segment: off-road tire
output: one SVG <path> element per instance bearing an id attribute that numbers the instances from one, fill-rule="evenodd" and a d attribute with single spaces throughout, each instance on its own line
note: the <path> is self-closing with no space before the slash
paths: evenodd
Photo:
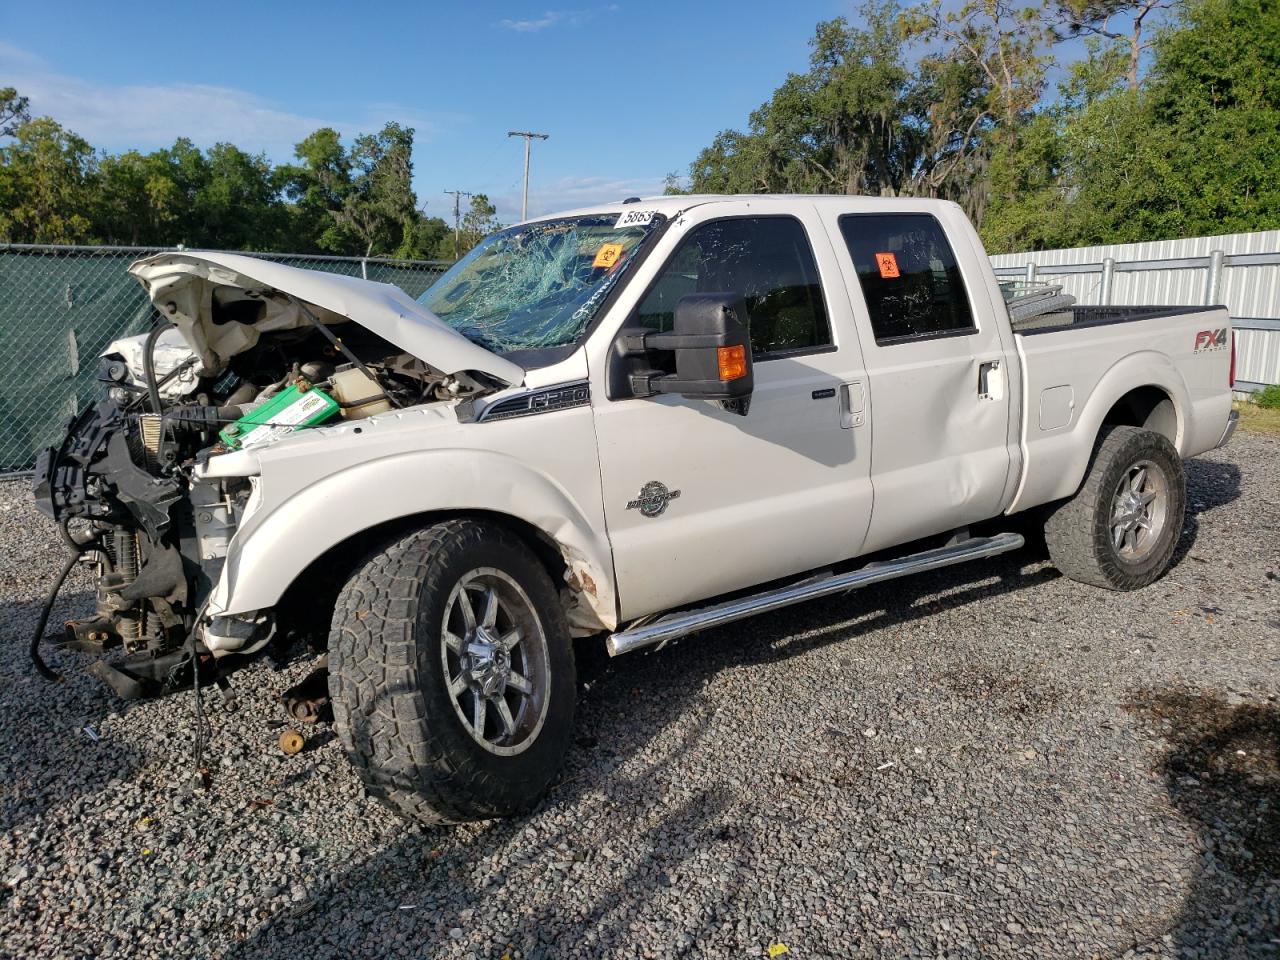
<path id="1" fill-rule="evenodd" d="M 568 626 L 548 573 L 528 547 L 510 530 L 468 519 L 450 519 L 405 536 L 374 554 L 349 578 L 338 597 L 329 638 L 329 685 L 337 734 L 369 794 L 403 815 L 428 824 L 456 823 L 514 815 L 533 807 L 557 775 L 571 738 L 576 694 L 574 657 Z M 546 717 L 535 737 L 521 753 L 505 757 L 488 752 L 477 743 L 455 711 L 444 680 L 442 621 L 451 592 L 463 577 L 476 568 L 495 568 L 515 580 L 529 598 L 545 633 L 550 667 Z"/>
<path id="2" fill-rule="evenodd" d="M 1182 462 L 1175 448 L 1163 434 L 1130 426 L 1104 427 L 1094 448 L 1089 470 L 1079 491 L 1072 497 L 1049 508 L 1043 527 L 1051 561 L 1063 575 L 1075 581 L 1118 591 L 1134 590 L 1153 583 L 1168 569 L 1183 527 L 1186 501 L 1186 481 Z M 1148 554 L 1135 563 L 1124 558 L 1113 543 L 1111 520 L 1117 487 L 1133 465 L 1148 460 L 1162 469 L 1168 482 L 1164 524 Z"/>

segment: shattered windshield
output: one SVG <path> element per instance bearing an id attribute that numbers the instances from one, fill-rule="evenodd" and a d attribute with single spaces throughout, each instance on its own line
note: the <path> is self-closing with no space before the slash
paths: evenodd
<path id="1" fill-rule="evenodd" d="M 650 214 L 647 222 L 625 227 L 614 227 L 620 217 L 615 213 L 543 221 L 505 229 L 487 238 L 449 270 L 419 298 L 419 302 L 470 340 L 498 353 L 570 345 L 580 338 L 598 307 L 625 272 L 640 245 L 657 228 L 661 218 Z"/>

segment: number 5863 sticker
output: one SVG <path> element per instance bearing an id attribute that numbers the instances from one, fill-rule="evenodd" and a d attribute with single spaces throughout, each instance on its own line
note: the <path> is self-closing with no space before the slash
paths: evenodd
<path id="1" fill-rule="evenodd" d="M 657 214 L 657 211 L 651 210 L 630 210 L 622 213 L 615 224 L 615 229 L 637 226 L 644 226 L 649 224 Z"/>

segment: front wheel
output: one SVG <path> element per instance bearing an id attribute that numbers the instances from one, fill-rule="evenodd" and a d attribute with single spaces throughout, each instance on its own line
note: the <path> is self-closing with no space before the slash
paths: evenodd
<path id="1" fill-rule="evenodd" d="M 1088 474 L 1076 496 L 1053 506 L 1045 521 L 1045 536 L 1052 562 L 1066 576 L 1077 581 L 1114 590 L 1132 590 L 1151 584 L 1168 569 L 1181 532 L 1186 504 L 1186 482 L 1182 462 L 1171 442 L 1161 434 L 1135 427 L 1121 426 L 1106 428 L 1096 446 Z"/>
<path id="2" fill-rule="evenodd" d="M 573 652 L 567 623 L 547 572 L 522 540 L 503 528 L 470 520 L 448 520 L 404 537 L 373 556 L 348 581 L 338 599 L 329 641 L 330 687 L 338 736 L 370 793 L 398 811 L 429 824 L 452 823 L 511 815 L 533 806 L 556 776 L 571 738 L 576 690 Z"/>

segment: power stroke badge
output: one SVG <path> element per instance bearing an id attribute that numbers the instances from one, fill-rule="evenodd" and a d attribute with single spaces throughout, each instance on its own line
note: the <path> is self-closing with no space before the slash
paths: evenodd
<path id="1" fill-rule="evenodd" d="M 669 490 L 666 485 L 658 481 L 648 481 L 643 486 L 637 498 L 630 501 L 626 506 L 627 510 L 638 509 L 643 517 L 650 518 L 655 518 L 664 513 L 670 501 L 680 498 L 681 490 Z"/>

